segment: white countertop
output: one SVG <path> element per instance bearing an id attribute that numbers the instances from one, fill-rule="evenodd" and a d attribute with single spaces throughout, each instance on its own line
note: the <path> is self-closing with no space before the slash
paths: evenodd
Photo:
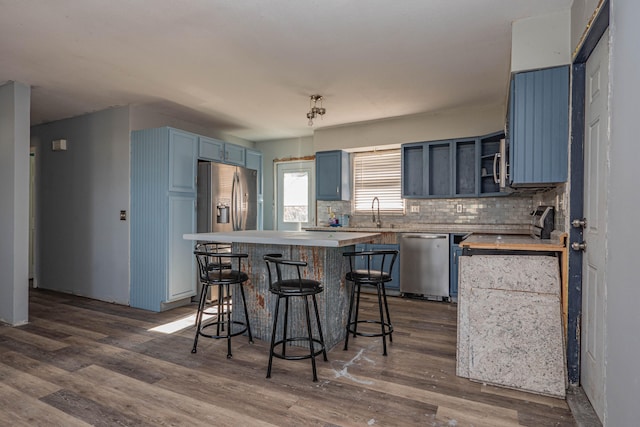
<path id="1" fill-rule="evenodd" d="M 226 243 L 249 243 L 283 245 L 315 246 L 322 247 L 342 247 L 362 243 L 370 242 L 380 235 L 379 233 L 352 232 L 336 231 L 321 231 L 317 232 L 297 231 L 249 230 L 245 231 L 183 234 L 183 238 L 187 240 L 206 241 Z"/>
<path id="2" fill-rule="evenodd" d="M 564 250 L 564 234 L 560 234 L 552 239 L 544 239 L 534 238 L 529 235 L 501 235 L 473 234 L 461 242 L 459 246 L 475 249 L 493 249 L 516 250 L 553 251 L 560 251 Z"/>
<path id="3" fill-rule="evenodd" d="M 312 226 L 303 229 L 311 231 L 340 230 L 346 232 L 364 232 L 387 233 L 414 233 L 418 232 L 429 233 L 490 233 L 513 234 L 529 234 L 529 226 L 516 224 L 466 224 L 434 223 L 432 224 L 393 224 L 390 226 L 383 224 L 382 228 L 376 228 L 375 225 L 369 226 L 362 225 L 346 227 Z"/>

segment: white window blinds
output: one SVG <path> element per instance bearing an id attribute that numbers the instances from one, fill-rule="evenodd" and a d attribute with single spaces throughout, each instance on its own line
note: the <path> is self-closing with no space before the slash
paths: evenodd
<path id="1" fill-rule="evenodd" d="M 373 152 L 354 153 L 353 158 L 354 182 L 354 213 L 372 213 L 372 199 L 377 196 L 380 201 L 380 214 L 404 214 L 404 202 L 401 196 L 401 151 L 398 149 Z"/>

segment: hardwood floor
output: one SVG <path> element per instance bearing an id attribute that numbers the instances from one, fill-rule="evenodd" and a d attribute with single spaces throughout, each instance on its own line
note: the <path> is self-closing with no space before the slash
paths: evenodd
<path id="1" fill-rule="evenodd" d="M 41 290 L 32 290 L 30 300 L 30 324 L 20 327 L 0 326 L 0 426 L 140 426 L 175 425 L 378 426 L 576 426 L 566 401 L 478 384 L 455 376 L 456 306 L 446 303 L 390 298 L 392 318 L 396 332 L 387 357 L 382 356 L 382 344 L 379 338 L 360 337 L 350 341 L 349 351 L 343 351 L 341 343 L 328 353 L 329 362 L 318 361 L 319 383 L 312 383 L 310 360 L 286 361 L 275 358 L 271 380 L 265 378 L 268 356 L 268 344 L 257 339 L 253 345 L 243 336 L 233 338 L 233 359 L 226 359 L 226 341 L 201 339 L 196 354 L 191 354 L 194 329 L 192 322 L 179 332 L 163 333 L 151 329 L 194 314 L 195 305 L 157 313 Z M 373 299 L 367 295 L 364 309 L 373 312 Z"/>

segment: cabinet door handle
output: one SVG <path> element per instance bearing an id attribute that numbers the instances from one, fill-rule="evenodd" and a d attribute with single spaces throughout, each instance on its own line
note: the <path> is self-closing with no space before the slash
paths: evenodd
<path id="1" fill-rule="evenodd" d="M 497 161 L 499 157 L 500 159 L 500 153 L 495 153 L 493 161 L 493 173 L 494 183 L 498 184 L 499 183 L 499 179 L 497 173 Z"/>
<path id="2" fill-rule="evenodd" d="M 336 194 L 339 194 L 339 186 L 337 186 L 336 189 Z"/>

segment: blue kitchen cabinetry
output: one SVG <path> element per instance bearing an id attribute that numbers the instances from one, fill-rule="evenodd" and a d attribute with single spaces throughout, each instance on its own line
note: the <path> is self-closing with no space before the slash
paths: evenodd
<path id="1" fill-rule="evenodd" d="M 196 222 L 195 210 L 196 196 L 196 165 L 198 153 L 198 136 L 172 128 L 166 127 L 131 132 L 131 199 L 130 232 L 131 236 L 130 257 L 131 272 L 130 295 L 130 306 L 155 311 L 161 311 L 177 305 L 188 303 L 196 291 L 195 266 L 193 256 L 193 242 L 183 239 L 182 234 L 195 232 Z"/>
<path id="2" fill-rule="evenodd" d="M 243 147 L 228 143 L 225 143 L 225 151 L 224 162 L 226 163 L 244 167 L 246 164 L 246 149 Z"/>
<path id="3" fill-rule="evenodd" d="M 452 192 L 451 183 L 451 173 L 453 162 L 451 155 L 451 146 L 452 140 L 437 141 L 403 144 L 401 162 L 402 174 L 401 178 L 402 196 L 406 198 L 418 198 L 450 196 Z"/>
<path id="4" fill-rule="evenodd" d="M 453 162 L 453 171 L 452 175 L 453 189 L 453 194 L 455 197 L 466 196 L 474 196 L 478 194 L 479 190 L 478 183 L 479 183 L 478 162 L 478 149 L 479 143 L 477 138 L 470 138 L 466 139 L 457 139 L 453 141 L 451 145 Z"/>
<path id="5" fill-rule="evenodd" d="M 210 137 L 198 136 L 199 143 L 198 158 L 204 160 L 213 161 L 240 166 L 246 166 L 246 148 L 244 147 L 222 141 Z"/>
<path id="6" fill-rule="evenodd" d="M 224 160 L 224 150 L 225 142 L 211 138 L 199 136 L 199 158 L 205 160 L 221 162 L 225 161 Z"/>
<path id="7" fill-rule="evenodd" d="M 392 276 L 392 281 L 385 284 L 385 289 L 391 291 L 390 295 L 399 295 L 400 285 L 400 253 L 398 253 L 393 267 Z M 369 243 L 367 244 L 359 244 L 355 245 L 357 251 L 400 250 L 399 244 L 377 244 Z M 362 256 L 357 258 L 355 268 L 358 269 L 367 269 L 366 261 L 366 257 Z M 391 257 L 387 257 L 385 261 L 385 271 L 388 271 L 389 265 L 391 261 Z M 380 264 L 374 265 L 370 267 L 375 270 L 380 270 Z M 369 291 L 376 289 L 374 288 L 370 288 Z"/>
<path id="8" fill-rule="evenodd" d="M 495 154 L 499 151 L 499 140 L 505 136 L 501 131 L 485 136 L 453 139 L 447 140 L 411 143 L 402 145 L 402 197 L 408 198 L 469 197 L 500 194 L 499 185 L 490 185 L 489 179 L 493 180 L 493 166 Z"/>
<path id="9" fill-rule="evenodd" d="M 257 170 L 257 202 L 258 208 L 257 229 L 262 231 L 263 227 L 263 184 L 262 163 L 263 157 L 261 152 L 249 149 L 246 149 L 246 168 Z"/>
<path id="10" fill-rule="evenodd" d="M 510 150 L 510 182 L 513 187 L 548 185 L 567 181 L 568 157 L 569 88 L 569 66 L 557 67 L 513 74 L 510 88 L 508 134 Z"/>
<path id="11" fill-rule="evenodd" d="M 459 258 L 462 253 L 462 249 L 459 245 L 465 235 L 466 234 L 451 234 L 450 237 L 450 286 L 449 293 L 450 299 L 457 299 L 458 293 L 458 270 Z"/>
<path id="12" fill-rule="evenodd" d="M 505 132 L 496 132 L 491 134 L 483 136 L 479 138 L 479 154 L 480 182 L 479 195 L 484 196 L 506 195 L 501 192 L 499 181 L 500 156 L 507 154 L 500 152 L 501 140 L 505 138 Z"/>
<path id="13" fill-rule="evenodd" d="M 319 200 L 333 201 L 350 200 L 350 183 L 351 179 L 350 172 L 350 162 L 349 153 L 339 150 L 319 152 L 315 153 L 316 184 L 316 199 Z"/>

